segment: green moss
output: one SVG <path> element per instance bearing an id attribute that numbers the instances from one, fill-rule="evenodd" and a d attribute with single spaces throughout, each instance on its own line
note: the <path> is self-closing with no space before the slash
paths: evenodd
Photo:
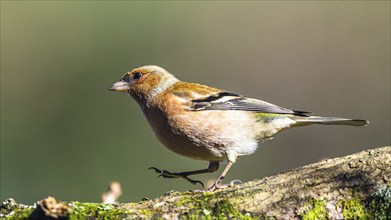
<path id="1" fill-rule="evenodd" d="M 176 206 L 181 206 L 186 205 L 191 207 L 191 211 L 182 215 L 181 218 L 188 219 L 205 219 L 209 220 L 216 219 L 243 219 L 247 220 L 254 219 L 251 213 L 243 213 L 236 207 L 227 199 L 220 199 L 220 200 L 216 198 L 214 192 L 206 192 L 199 196 L 184 196 L 181 200 L 176 203 Z"/>
<path id="2" fill-rule="evenodd" d="M 73 211 L 71 215 L 69 217 L 70 220 L 87 219 L 91 218 L 96 219 L 100 219 L 104 220 L 109 219 L 123 219 L 127 217 L 130 213 L 129 211 L 118 209 L 116 209 L 114 205 L 110 204 L 93 203 L 89 203 L 71 202 L 70 205 L 72 207 Z"/>
<path id="3" fill-rule="evenodd" d="M 326 202 L 324 201 L 314 199 L 310 199 L 309 204 L 306 205 L 305 209 L 309 209 L 306 214 L 301 214 L 302 219 L 305 220 L 318 220 L 329 219 L 329 218 L 328 214 L 325 208 Z"/>
<path id="4" fill-rule="evenodd" d="M 352 190 L 351 195 L 353 199 L 343 200 L 339 200 L 336 206 L 340 211 L 341 209 L 342 214 L 345 219 L 357 219 L 364 220 L 369 219 L 386 220 L 391 219 L 391 187 L 387 186 L 384 186 L 371 195 L 368 200 L 364 201 Z M 311 209 L 305 214 L 301 214 L 302 220 L 319 219 L 330 219 L 325 208 L 326 202 L 313 199 L 311 199 L 308 205 L 303 209 Z"/>
<path id="5" fill-rule="evenodd" d="M 388 185 L 380 188 L 374 193 L 371 195 L 368 201 L 368 205 L 369 213 L 372 218 L 380 220 L 384 220 L 391 219 L 391 186 Z"/>
<path id="6" fill-rule="evenodd" d="M 244 214 L 241 212 L 230 203 L 228 199 L 223 199 L 216 203 L 215 207 L 214 208 L 213 217 L 216 219 L 245 219 L 247 220 L 254 219 L 251 214 L 252 213 L 244 213 Z"/>
<path id="7" fill-rule="evenodd" d="M 10 213 L 9 214 L 4 216 L 4 219 L 9 220 L 14 220 L 27 219 L 33 211 L 35 209 L 31 208 L 16 208 Z M 2 217 L 1 219 L 3 219 Z"/>
<path id="8" fill-rule="evenodd" d="M 151 217 L 155 214 L 157 213 L 148 209 L 141 209 L 139 212 L 143 215 L 144 215 L 145 218 L 147 218 Z"/>
<path id="9" fill-rule="evenodd" d="M 346 219 L 356 219 L 365 220 L 369 218 L 368 213 L 366 209 L 362 204 L 362 201 L 357 197 L 352 198 L 354 199 L 346 200 L 339 200 L 337 204 L 337 208 L 340 208 L 342 211 L 343 217 Z"/>
<path id="10" fill-rule="evenodd" d="M 192 203 L 195 199 L 190 196 L 182 196 L 181 200 L 178 201 L 174 204 L 177 206 L 182 206 L 189 203 Z"/>
<path id="11" fill-rule="evenodd" d="M 3 202 L 2 203 L 0 207 L 0 219 L 15 220 L 23 219 L 27 219 L 33 211 L 35 209 L 31 206 L 17 204 L 11 197 L 10 199 L 8 199 Z"/>

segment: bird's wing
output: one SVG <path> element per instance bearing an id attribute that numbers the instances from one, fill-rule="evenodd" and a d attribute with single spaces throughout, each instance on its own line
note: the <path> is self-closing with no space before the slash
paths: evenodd
<path id="1" fill-rule="evenodd" d="M 191 108 L 195 111 L 210 110 L 237 110 L 257 112 L 279 114 L 289 114 L 301 116 L 309 116 L 311 113 L 303 111 L 297 111 L 277 106 L 273 104 L 263 101 L 255 99 L 244 97 L 240 95 L 225 91 L 221 91 L 223 92 L 215 93 L 209 96 L 197 99 L 191 100 L 193 104 Z"/>
<path id="2" fill-rule="evenodd" d="M 234 110 L 249 111 L 263 113 L 284 114 L 288 114 L 300 116 L 308 116 L 312 113 L 309 112 L 292 110 L 274 105 L 274 104 L 259 100 L 245 97 L 238 94 L 203 85 L 191 83 L 183 82 L 178 82 L 171 88 L 170 92 L 179 98 L 188 100 L 190 103 L 190 109 L 194 111 L 213 110 Z"/>

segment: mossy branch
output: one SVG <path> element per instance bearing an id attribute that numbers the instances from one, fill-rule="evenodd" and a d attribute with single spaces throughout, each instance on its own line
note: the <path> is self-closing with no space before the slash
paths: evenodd
<path id="1" fill-rule="evenodd" d="M 170 192 L 161 197 L 152 200 L 115 205 L 108 205 L 93 203 L 63 203 L 65 207 L 69 205 L 71 212 L 64 208 L 64 213 L 56 215 L 60 217 L 74 219 L 89 217 L 100 219 L 115 218 L 129 219 L 140 218 L 155 219 L 159 218 L 168 219 L 228 219 L 233 218 L 254 219 L 391 219 L 391 147 L 387 146 L 354 154 L 348 156 L 327 160 L 261 179 L 252 181 L 214 192 Z M 49 208 L 42 205 L 43 200 L 31 215 L 32 208 L 24 214 L 33 218 L 38 217 L 42 220 L 42 215 L 53 218 L 48 212 Z M 2 215 L 11 218 L 16 215 Z M 2 213 L 6 210 L 3 202 Z"/>

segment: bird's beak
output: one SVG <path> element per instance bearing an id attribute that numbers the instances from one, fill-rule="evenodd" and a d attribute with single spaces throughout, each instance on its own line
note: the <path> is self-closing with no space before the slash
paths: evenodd
<path id="1" fill-rule="evenodd" d="M 129 90 L 129 83 L 121 80 L 122 81 L 119 81 L 110 86 L 109 89 L 110 90 L 112 91 L 125 92 Z"/>

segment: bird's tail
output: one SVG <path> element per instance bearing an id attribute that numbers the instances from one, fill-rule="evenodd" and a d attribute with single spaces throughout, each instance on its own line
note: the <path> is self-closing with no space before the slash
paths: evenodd
<path id="1" fill-rule="evenodd" d="M 329 125 L 340 125 L 359 126 L 364 126 L 369 124 L 369 121 L 360 119 L 349 119 L 333 117 L 332 117 L 331 117 L 309 116 L 311 117 L 300 117 L 295 119 L 296 123 L 296 126 L 302 126 L 314 124 Z"/>

